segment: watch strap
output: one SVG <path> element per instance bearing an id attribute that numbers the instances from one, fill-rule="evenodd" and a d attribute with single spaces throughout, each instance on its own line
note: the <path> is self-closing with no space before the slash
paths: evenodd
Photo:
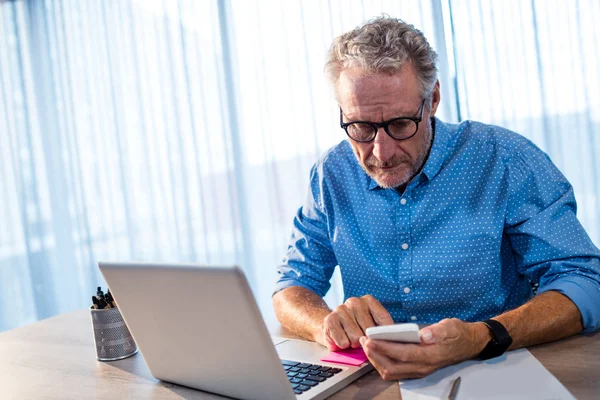
<path id="1" fill-rule="evenodd" d="M 489 319 L 481 322 L 486 325 L 492 334 L 492 339 L 486 346 L 479 355 L 479 359 L 484 360 L 497 357 L 504 353 L 512 343 L 512 338 L 504 326 L 496 320 Z"/>

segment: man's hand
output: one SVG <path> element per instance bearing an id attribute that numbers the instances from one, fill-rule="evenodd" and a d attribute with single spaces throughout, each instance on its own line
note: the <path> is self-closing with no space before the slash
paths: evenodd
<path id="1" fill-rule="evenodd" d="M 479 354 L 492 337 L 486 326 L 480 323 L 466 323 L 457 319 L 445 319 L 421 330 L 421 344 L 409 344 L 378 340 L 373 340 L 363 337 L 359 340 L 367 356 L 384 380 L 396 380 L 410 378 L 420 378 L 426 376 L 443 367 L 473 358 Z"/>
<path id="2" fill-rule="evenodd" d="M 334 351 L 349 348 L 349 347 L 356 348 L 361 347 L 360 338 L 364 336 L 366 329 L 373 326 L 393 324 L 393 320 L 388 311 L 371 295 L 366 295 L 359 298 L 356 297 L 350 298 L 324 318 L 322 327 L 319 333 L 315 335 L 316 341 Z"/>

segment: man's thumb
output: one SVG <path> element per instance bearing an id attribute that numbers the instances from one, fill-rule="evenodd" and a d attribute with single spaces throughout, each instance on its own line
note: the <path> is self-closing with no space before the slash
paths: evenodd
<path id="1" fill-rule="evenodd" d="M 425 328 L 420 331 L 421 342 L 424 344 L 431 344 L 435 343 L 435 340 L 432 329 Z"/>

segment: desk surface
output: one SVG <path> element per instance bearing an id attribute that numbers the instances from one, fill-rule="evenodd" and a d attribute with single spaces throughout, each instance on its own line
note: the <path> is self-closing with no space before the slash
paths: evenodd
<path id="1" fill-rule="evenodd" d="M 122 361 L 106 362 L 96 361 L 89 310 L 79 310 L 6 332 L 0 334 L 0 398 L 21 399 L 37 398 L 56 399 L 69 399 L 90 398 L 113 399 L 123 398 L 134 399 L 161 398 L 170 399 L 221 399 L 221 397 L 159 381 L 151 376 L 140 353 Z M 579 335 L 562 341 L 530 348 L 531 353 L 579 399 L 600 399 L 600 333 L 588 336 Z M 334 395 L 330 399 L 375 399 L 379 400 L 400 399 L 398 383 L 383 381 L 374 370 Z M 274 326 L 273 333 L 282 336 L 294 337 L 281 328 Z"/>

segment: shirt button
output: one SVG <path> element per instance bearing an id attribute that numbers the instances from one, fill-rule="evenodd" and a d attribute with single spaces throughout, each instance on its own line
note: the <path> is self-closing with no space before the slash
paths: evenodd
<path id="1" fill-rule="evenodd" d="M 405 287 L 404 289 L 404 293 L 406 294 L 410 293 L 411 289 L 409 287 Z"/>
<path id="2" fill-rule="evenodd" d="M 415 321 L 416 319 L 417 321 L 417 317 L 415 316 L 411 316 L 411 320 Z"/>
<path id="3" fill-rule="evenodd" d="M 406 243 L 403 243 L 405 244 L 401 244 L 403 245 L 401 246 L 403 250 L 407 250 L 409 247 L 410 246 Z"/>
<path id="4" fill-rule="evenodd" d="M 403 197 L 400 201 L 401 204 L 404 205 L 406 204 L 407 200 L 404 198 Z"/>

